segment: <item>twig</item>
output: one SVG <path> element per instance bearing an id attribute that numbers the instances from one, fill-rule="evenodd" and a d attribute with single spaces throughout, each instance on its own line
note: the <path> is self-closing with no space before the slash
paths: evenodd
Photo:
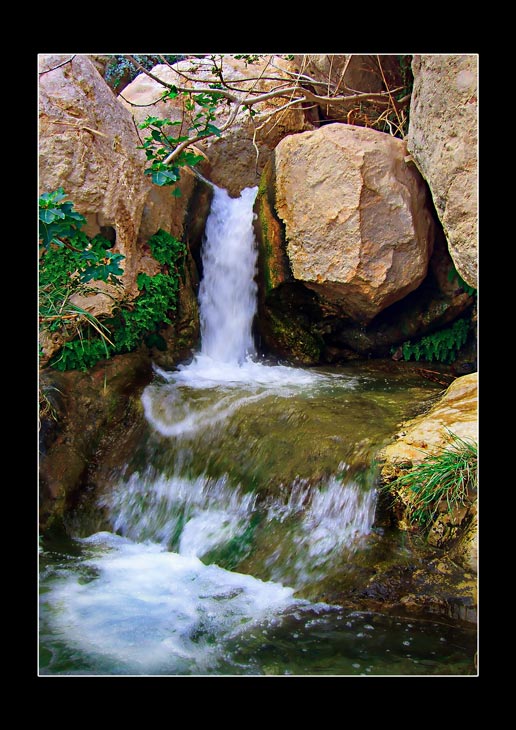
<path id="1" fill-rule="evenodd" d="M 337 93 L 345 75 L 352 57 L 352 54 L 350 54 L 347 59 L 344 65 L 344 67 L 341 73 L 339 80 L 335 89 L 335 93 Z"/>
<path id="2" fill-rule="evenodd" d="M 139 129 L 135 119 L 133 115 L 132 118 L 133 124 L 137 134 L 139 140 L 142 147 L 144 146 L 144 143 L 140 135 Z"/>
<path id="3" fill-rule="evenodd" d="M 39 76 L 50 72 L 71 62 L 75 58 L 77 54 L 73 54 L 69 59 L 57 65 L 50 69 L 43 71 L 39 72 Z"/>
<path id="4" fill-rule="evenodd" d="M 399 127 L 398 128 L 404 139 L 405 135 L 402 129 L 402 122 L 399 117 L 398 110 L 395 104 L 385 77 L 379 55 L 377 55 L 377 60 L 382 77 L 385 86 L 389 95 L 390 101 L 394 109 L 398 122 Z"/>
<path id="5" fill-rule="evenodd" d="M 51 120 L 50 123 L 53 124 L 69 126 L 76 129 L 83 129 L 91 133 L 98 135 L 107 139 L 109 139 L 109 136 L 97 130 L 91 128 L 78 122 L 74 123 L 61 120 Z"/>
<path id="6" fill-rule="evenodd" d="M 144 73 L 152 79 L 160 84 L 165 87 L 171 89 L 175 88 L 174 86 L 168 83 L 163 81 L 146 69 L 132 56 L 128 54 L 124 54 L 125 59 L 126 58 Z"/>
<path id="7" fill-rule="evenodd" d="M 163 99 L 162 95 L 161 94 L 159 98 L 152 102 L 147 104 L 136 104 L 132 102 L 125 98 L 121 92 L 117 95 L 120 97 L 127 103 L 135 107 L 147 107 L 155 105 L 157 103 Z"/>

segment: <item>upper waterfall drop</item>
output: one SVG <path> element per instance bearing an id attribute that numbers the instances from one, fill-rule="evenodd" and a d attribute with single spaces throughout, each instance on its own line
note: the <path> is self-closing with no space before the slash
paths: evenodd
<path id="1" fill-rule="evenodd" d="M 257 248 L 253 228 L 253 207 L 258 187 L 244 189 L 239 198 L 231 198 L 225 190 L 214 186 L 214 195 L 207 223 L 202 253 L 204 274 L 200 285 L 199 296 L 201 328 L 201 353 L 216 362 L 223 363 L 241 364 L 256 352 L 252 334 L 252 326 L 257 307 L 257 285 L 254 279 L 257 265 Z"/>

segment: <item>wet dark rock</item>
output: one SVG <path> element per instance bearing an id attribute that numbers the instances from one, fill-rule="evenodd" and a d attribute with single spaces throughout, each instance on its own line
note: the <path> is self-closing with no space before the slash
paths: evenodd
<path id="1" fill-rule="evenodd" d="M 141 408 L 138 397 L 142 389 L 152 376 L 151 360 L 148 351 L 143 350 L 118 356 L 99 364 L 85 374 L 78 371 L 58 372 L 48 368 L 40 373 L 40 388 L 45 392 L 59 392 L 59 399 L 53 414 L 44 415 L 41 419 L 41 437 L 42 445 L 39 468 L 40 486 L 40 524 L 43 531 L 58 524 L 63 526 L 70 515 L 81 501 L 87 498 L 88 477 L 100 454 L 108 444 L 125 441 L 133 409 Z"/>

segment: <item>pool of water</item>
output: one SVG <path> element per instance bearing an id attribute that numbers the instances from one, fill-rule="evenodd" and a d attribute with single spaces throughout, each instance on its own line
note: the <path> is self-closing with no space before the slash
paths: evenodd
<path id="1" fill-rule="evenodd" d="M 377 507 L 375 453 L 391 438 L 400 422 L 427 407 L 443 388 L 421 377 L 416 368 L 385 363 L 353 364 L 333 370 L 272 367 L 257 363 L 223 367 L 202 357 L 172 373 L 157 371 L 155 380 L 144 390 L 138 442 L 119 443 L 119 469 L 111 470 L 96 499 L 108 529 L 93 533 L 79 522 L 74 533 L 63 542 L 44 538 L 41 555 L 40 666 L 41 674 L 132 675 L 252 674 L 305 675 L 362 675 L 475 674 L 476 631 L 447 620 L 430 621 L 348 609 L 326 596 L 338 596 L 337 585 L 360 589 L 365 568 L 393 549 L 393 543 L 375 523 Z M 397 546 L 399 559 L 410 559 L 406 548 Z"/>

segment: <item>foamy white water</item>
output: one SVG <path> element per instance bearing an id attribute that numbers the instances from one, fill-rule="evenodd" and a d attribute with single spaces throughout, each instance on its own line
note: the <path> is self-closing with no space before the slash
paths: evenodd
<path id="1" fill-rule="evenodd" d="M 252 493 L 243 494 L 239 488 L 229 484 L 227 478 L 211 479 L 204 476 L 191 480 L 177 476 L 170 478 L 134 473 L 126 482 L 122 482 L 103 499 L 102 505 L 108 508 L 114 530 L 134 540 L 151 540 L 173 549 L 184 555 L 201 557 L 213 548 L 241 534 L 246 528 L 255 507 L 256 495 Z"/>
<path id="2" fill-rule="evenodd" d="M 122 481 L 104 498 L 103 505 L 108 508 L 114 530 L 134 540 L 150 540 L 183 555 L 204 558 L 214 549 L 223 549 L 239 540 L 240 555 L 250 554 L 252 544 L 260 544 L 260 552 L 273 560 L 278 548 L 289 555 L 275 566 L 272 578 L 276 581 L 299 587 L 313 580 L 316 573 L 321 577 L 331 568 L 339 564 L 344 554 L 349 557 L 360 545 L 360 539 L 370 533 L 375 516 L 376 490 L 363 490 L 353 479 L 346 482 L 333 477 L 315 487 L 301 478 L 291 485 L 286 501 L 280 495 L 271 497 L 260 505 L 254 492 L 244 493 L 239 486 L 232 485 L 227 477 L 215 480 L 202 475 L 193 480 L 178 476 L 169 477 L 154 476 L 149 472 L 142 475 L 135 473 L 126 481 Z M 266 537 L 269 525 L 281 523 L 279 543 L 269 544 Z"/>
<path id="3" fill-rule="evenodd" d="M 352 481 L 345 483 L 332 476 L 324 487 L 313 491 L 309 508 L 303 514 L 302 529 L 296 539 L 299 544 L 307 547 L 309 562 L 313 565 L 317 565 L 319 561 L 325 561 L 333 552 L 345 547 L 352 550 L 356 547 L 358 538 L 369 533 L 374 522 L 376 503 L 376 491 L 373 489 L 365 491 Z"/>
<path id="4" fill-rule="evenodd" d="M 253 322 L 257 309 L 257 285 L 255 279 L 258 251 L 253 228 L 253 207 L 258 188 L 245 188 L 239 198 L 231 198 L 225 190 L 213 186 L 214 192 L 210 213 L 208 217 L 202 250 L 203 274 L 199 291 L 199 301 L 201 332 L 201 348 L 190 364 L 180 366 L 171 373 L 156 367 L 156 372 L 169 382 L 199 389 L 216 387 L 263 386 L 275 388 L 298 387 L 329 381 L 334 376 L 282 365 L 269 366 L 256 361 L 256 352 L 252 332 Z M 190 424 L 185 423 L 186 430 L 191 430 Z M 353 378 L 349 378 L 351 387 Z"/>
<path id="5" fill-rule="evenodd" d="M 104 532 L 82 540 L 83 544 L 92 548 L 93 556 L 82 563 L 83 567 L 94 571 L 95 576 L 86 582 L 75 572 L 65 570 L 53 581 L 45 599 L 50 608 L 46 618 L 60 638 L 96 660 L 103 657 L 112 664 L 117 661 L 121 673 L 202 673 L 223 655 L 225 643 L 256 624 L 274 622 L 281 613 L 290 607 L 307 606 L 308 602 L 293 598 L 293 590 L 271 582 L 264 582 L 250 576 L 227 571 L 214 565 L 206 566 L 197 558 L 164 551 L 163 547 L 152 543 L 142 544 Z"/>
<path id="6" fill-rule="evenodd" d="M 202 353 L 221 363 L 240 363 L 255 351 L 252 333 L 252 325 L 256 310 L 256 300 L 257 286 L 254 280 L 256 269 L 257 249 L 252 226 L 254 202 L 258 188 L 245 188 L 238 199 L 231 198 L 225 190 L 214 187 L 214 194 L 207 223 L 203 248 L 203 276 L 199 292 Z"/>

